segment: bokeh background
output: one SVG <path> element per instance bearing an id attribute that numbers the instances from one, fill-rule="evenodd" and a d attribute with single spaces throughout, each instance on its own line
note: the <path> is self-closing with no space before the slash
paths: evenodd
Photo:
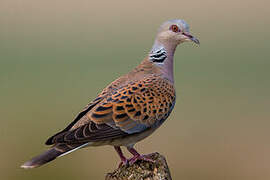
<path id="1" fill-rule="evenodd" d="M 188 42 L 179 46 L 175 56 L 175 76 L 177 92 L 177 102 L 173 113 L 163 126 L 151 136 L 136 146 L 140 152 L 147 153 L 158 151 L 166 156 L 174 179 L 189 180 L 270 180 L 270 82 L 270 53 L 269 45 L 270 20 L 269 1 L 238 0 L 170 1 L 153 0 L 145 1 L 125 1 L 79 0 L 75 1 L 61 0 L 0 0 L 0 142 L 0 179 L 5 180 L 92 179 L 104 179 L 105 173 L 117 168 L 119 160 L 113 148 L 107 146 L 95 148 L 83 149 L 55 161 L 43 167 L 32 170 L 25 170 L 18 168 L 23 162 L 46 149 L 44 143 L 47 138 L 66 126 L 74 117 L 100 90 L 117 77 L 129 71 L 140 62 L 151 48 L 157 29 L 162 22 L 174 18 L 183 18 L 190 24 L 192 33 L 202 42 L 200 48 Z"/>

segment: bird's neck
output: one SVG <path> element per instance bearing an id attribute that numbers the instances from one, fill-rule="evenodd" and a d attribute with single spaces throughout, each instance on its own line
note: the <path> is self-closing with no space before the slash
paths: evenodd
<path id="1" fill-rule="evenodd" d="M 178 45 L 169 42 L 167 43 L 161 43 L 157 40 L 156 40 L 150 52 L 149 53 L 149 61 L 153 63 L 153 65 L 158 67 L 160 70 L 163 76 L 168 79 L 172 82 L 174 82 L 174 53 L 177 46 Z"/>

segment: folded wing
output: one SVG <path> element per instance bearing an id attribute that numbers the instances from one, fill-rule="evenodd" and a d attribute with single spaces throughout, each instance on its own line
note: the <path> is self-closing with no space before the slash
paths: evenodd
<path id="1" fill-rule="evenodd" d="M 175 92 L 172 84 L 166 80 L 154 76 L 150 76 L 139 81 L 129 83 L 113 92 L 101 99 L 89 109 L 85 111 L 80 119 L 72 123 L 63 131 L 50 138 L 47 144 L 63 143 L 63 142 L 67 143 L 90 142 L 109 140 L 126 136 L 132 134 L 141 132 L 157 124 L 169 114 L 174 104 L 175 98 Z"/>

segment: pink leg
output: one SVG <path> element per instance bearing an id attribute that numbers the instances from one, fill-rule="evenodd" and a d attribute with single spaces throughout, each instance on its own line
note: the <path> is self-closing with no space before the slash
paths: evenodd
<path id="1" fill-rule="evenodd" d="M 148 161 L 153 163 L 156 162 L 149 157 L 151 154 L 147 155 L 142 155 L 137 152 L 133 147 L 127 147 L 128 151 L 134 156 L 132 158 L 128 160 L 129 164 L 131 164 L 131 165 L 135 163 L 137 160 L 141 160 Z"/>
<path id="2" fill-rule="evenodd" d="M 126 158 L 123 154 L 121 148 L 118 146 L 114 146 L 115 149 L 119 156 L 121 160 L 120 164 L 119 162 L 119 166 L 120 168 L 123 164 L 124 165 L 128 164 L 128 160 Z"/>

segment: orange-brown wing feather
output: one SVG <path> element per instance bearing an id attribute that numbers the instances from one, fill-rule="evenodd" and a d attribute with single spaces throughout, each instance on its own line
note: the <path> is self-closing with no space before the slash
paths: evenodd
<path id="1" fill-rule="evenodd" d="M 85 114 L 85 118 L 75 124 L 70 130 L 55 137 L 53 141 L 54 143 L 61 142 L 67 142 L 72 143 L 92 141 L 112 139 L 143 131 L 167 118 L 173 107 L 175 100 L 175 93 L 173 85 L 167 80 L 153 76 L 150 76 L 142 80 L 130 83 L 122 87 L 105 98 Z M 90 128 L 95 126 L 94 130 Z"/>
<path id="2" fill-rule="evenodd" d="M 175 93 L 173 85 L 167 80 L 153 76 L 151 76 L 139 81 L 128 84 L 117 91 L 116 91 L 110 96 L 105 99 L 91 110 L 87 113 L 87 117 L 92 121 L 97 124 L 107 123 L 115 128 L 119 128 L 125 132 L 130 133 L 134 133 L 141 130 L 143 127 L 145 128 L 149 127 L 162 119 L 167 116 L 174 104 L 175 98 Z"/>

